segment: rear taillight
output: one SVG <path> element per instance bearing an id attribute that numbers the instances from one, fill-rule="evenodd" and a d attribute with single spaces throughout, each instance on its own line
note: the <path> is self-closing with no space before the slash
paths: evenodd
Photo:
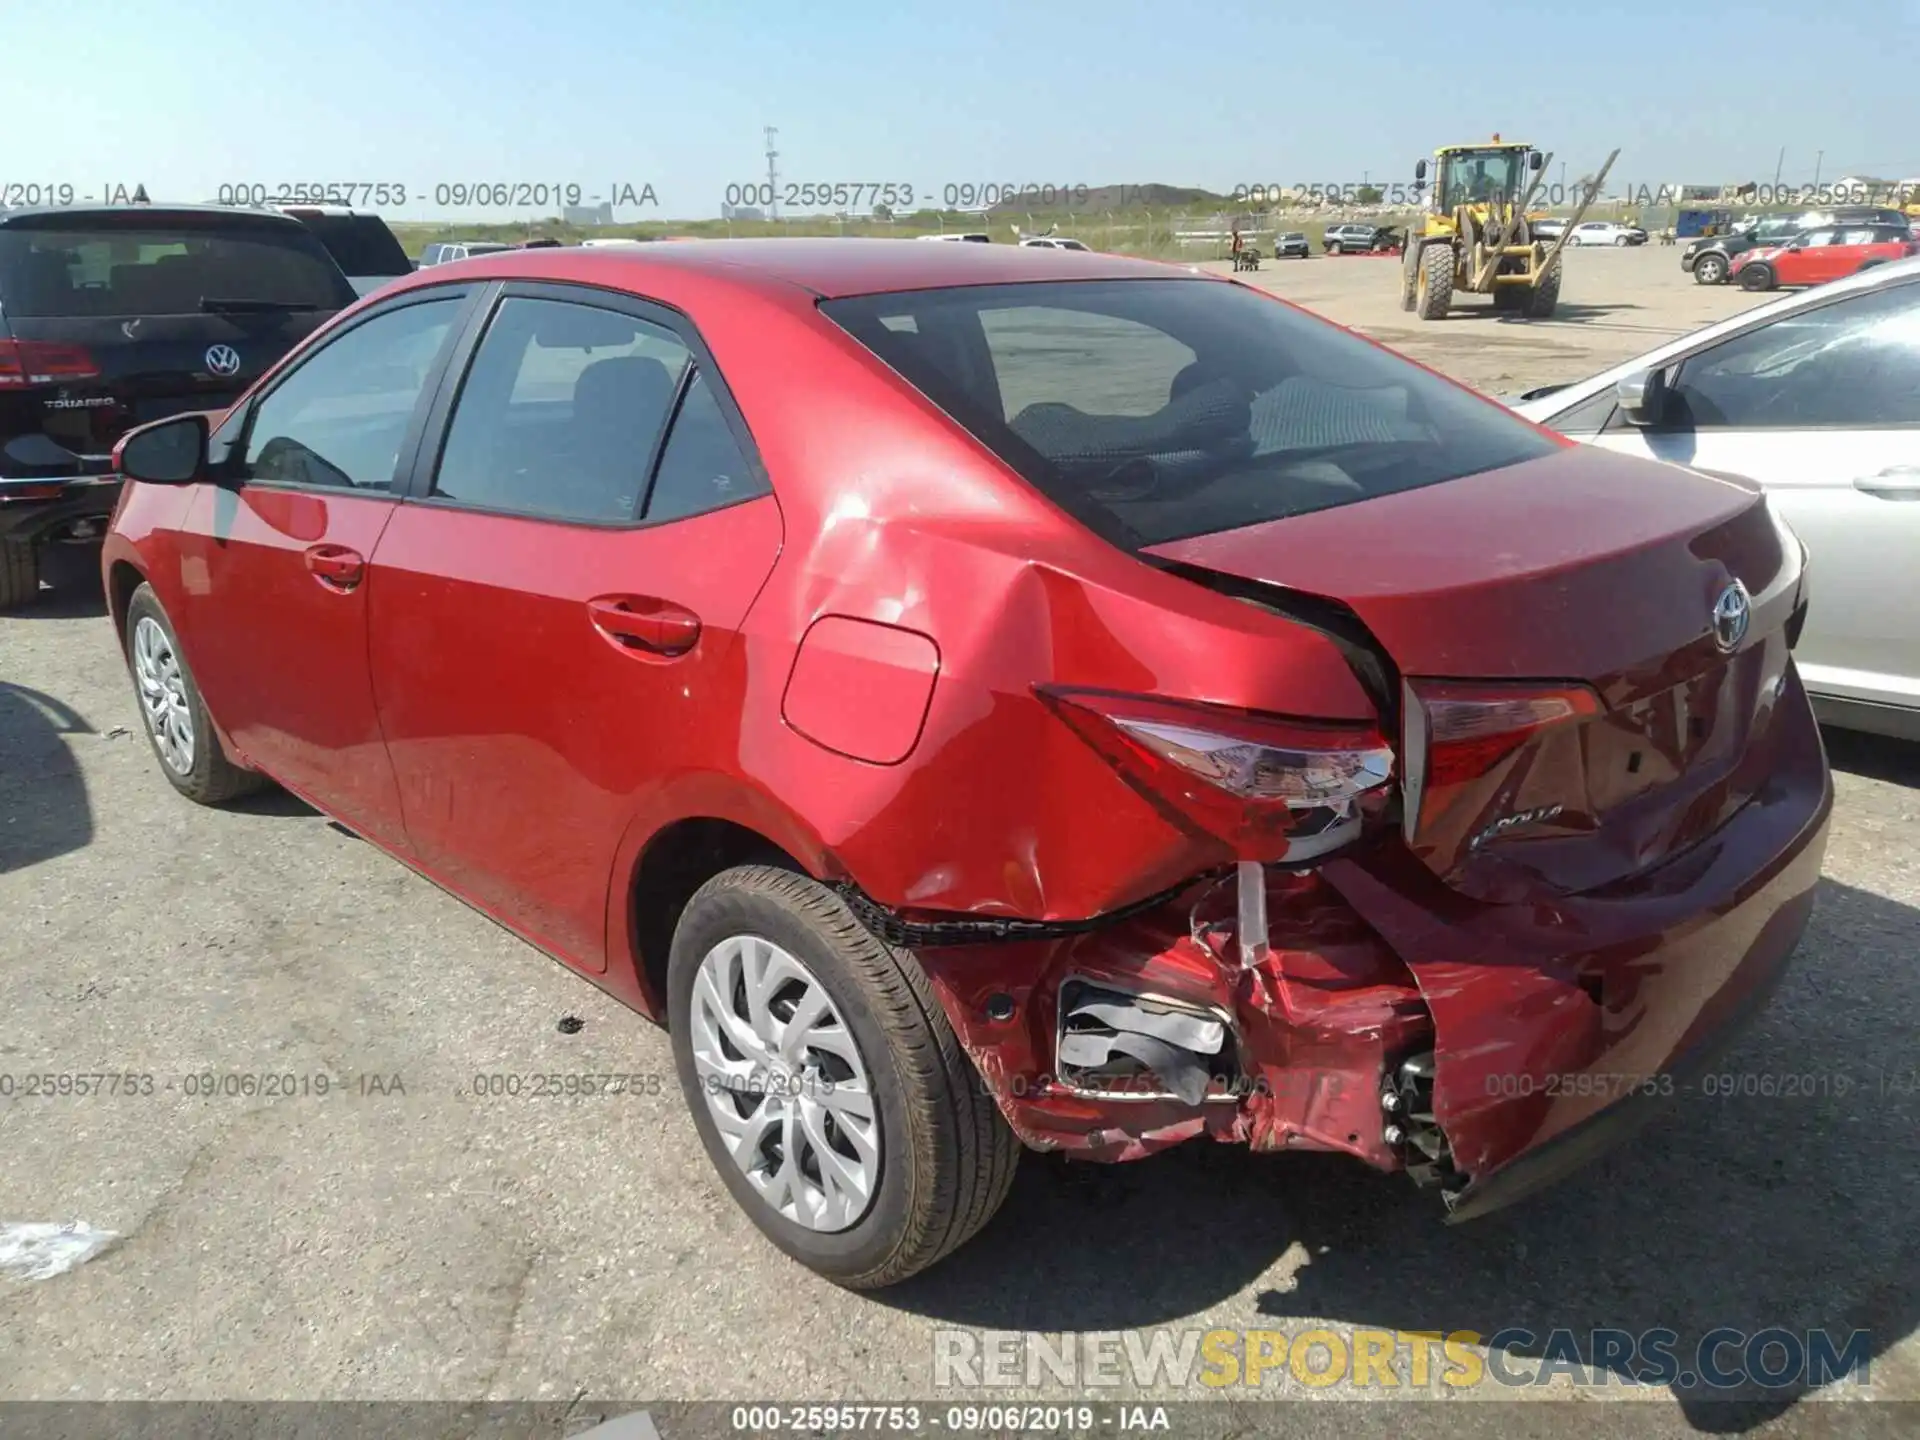
<path id="1" fill-rule="evenodd" d="M 1395 760 L 1392 748 L 1372 724 L 1317 722 L 1225 707 L 1106 692 L 1041 687 L 1039 696 L 1134 787 L 1184 828 L 1226 843 L 1242 861 L 1293 862 L 1318 858 L 1358 837 L 1371 801 L 1377 809 L 1387 798 Z"/>
<path id="2" fill-rule="evenodd" d="M 1403 706 L 1406 762 L 1404 814 L 1409 834 L 1417 827 L 1423 793 L 1481 779 L 1539 731 L 1594 716 L 1603 709 L 1599 696 L 1587 686 L 1493 685 L 1407 680 Z"/>
<path id="3" fill-rule="evenodd" d="M 102 374 L 90 352 L 81 346 L 55 342 L 0 340 L 0 389 L 17 389 L 97 378 Z"/>

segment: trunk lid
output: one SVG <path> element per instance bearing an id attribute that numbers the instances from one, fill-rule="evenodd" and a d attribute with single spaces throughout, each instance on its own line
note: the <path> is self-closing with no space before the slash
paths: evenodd
<path id="1" fill-rule="evenodd" d="M 1352 504 L 1150 548 L 1159 559 L 1345 605 L 1363 624 L 1399 673 L 1404 829 L 1411 850 L 1452 886 L 1482 900 L 1506 903 L 1600 888 L 1649 868 L 1714 831 L 1763 784 L 1775 757 L 1774 708 L 1785 690 L 1789 626 L 1800 600 L 1801 553 L 1751 485 L 1575 446 L 1526 463 Z M 1715 637 L 1715 607 L 1738 581 L 1748 600 L 1748 623 L 1728 648 Z M 1446 727 L 1477 714 L 1495 729 L 1462 737 Z M 1527 728 L 1507 723 L 1529 705 L 1547 720 Z"/>

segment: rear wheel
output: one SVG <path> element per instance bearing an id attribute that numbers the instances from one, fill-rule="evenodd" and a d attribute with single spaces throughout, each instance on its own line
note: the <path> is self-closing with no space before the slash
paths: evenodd
<path id="1" fill-rule="evenodd" d="M 1716 285 L 1724 282 L 1727 275 L 1728 261 L 1716 252 L 1699 257 L 1694 266 L 1693 273 L 1696 283 L 1704 285 Z"/>
<path id="2" fill-rule="evenodd" d="M 1541 319 L 1551 318 L 1555 314 L 1562 281 L 1562 262 L 1556 257 L 1551 267 L 1539 281 L 1528 290 L 1524 313 L 1530 318 Z"/>
<path id="3" fill-rule="evenodd" d="M 177 791 L 200 804 L 216 804 L 265 787 L 266 777 L 233 764 L 226 755 L 164 611 L 151 587 L 143 583 L 134 592 L 127 611 L 126 652 L 146 731 L 163 773 Z"/>
<path id="4" fill-rule="evenodd" d="M 1325 249 L 1327 254 L 1332 255 L 1338 255 L 1342 253 L 1342 243 L 1337 240 L 1325 241 Z"/>
<path id="5" fill-rule="evenodd" d="M 34 601 L 39 591 L 39 569 L 37 552 L 31 542 L 12 539 L 0 540 L 0 612 L 22 608 Z"/>
<path id="6" fill-rule="evenodd" d="M 1444 317 L 1451 305 L 1454 285 L 1455 259 L 1452 247 L 1446 244 L 1431 244 L 1420 251 L 1415 311 L 1421 319 L 1428 320 Z"/>
<path id="7" fill-rule="evenodd" d="M 1775 275 L 1771 268 L 1763 263 L 1750 263 L 1741 269 L 1738 276 L 1739 287 L 1748 291 L 1765 291 L 1774 288 L 1776 281 Z"/>
<path id="8" fill-rule="evenodd" d="M 913 958 L 884 944 L 865 928 L 833 891 L 806 876 L 766 865 L 725 870 L 694 893 L 675 929 L 668 971 L 669 1022 L 678 1077 L 704 1145 L 727 1187 L 758 1228 L 789 1256 L 839 1284 L 860 1290 L 890 1285 L 930 1267 L 973 1236 L 995 1213 L 1010 1188 L 1019 1148 Z"/>

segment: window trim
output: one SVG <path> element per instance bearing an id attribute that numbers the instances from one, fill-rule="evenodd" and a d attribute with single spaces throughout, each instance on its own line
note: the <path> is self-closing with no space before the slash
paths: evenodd
<path id="1" fill-rule="evenodd" d="M 1648 427 L 1632 426 L 1618 407 L 1613 416 L 1597 434 L 1610 436 L 1633 432 L 1655 435 L 1718 434 L 1766 435 L 1787 432 L 1854 432 L 1881 433 L 1920 430 L 1920 420 L 1871 426 L 1848 423 L 1800 424 L 1789 426 L 1737 426 L 1685 427 L 1669 424 Z M 1656 368 L 1667 372 L 1670 391 L 1681 383 L 1686 365 L 1723 346 L 1781 322 L 1861 298 L 1920 286 L 1920 274 L 1888 284 L 1862 287 L 1738 329 L 1670 359 Z M 1552 428 L 1558 416 L 1539 422 Z M 1570 411 L 1586 401 L 1581 401 L 1567 407 Z"/>
<path id="2" fill-rule="evenodd" d="M 405 503 L 546 525 L 610 532 L 643 530 L 689 521 L 761 499 L 777 498 L 777 492 L 737 401 L 693 321 L 684 312 L 627 291 L 576 282 L 510 280 L 489 282 L 468 326 L 452 349 L 424 421 L 422 442 L 414 449 L 405 485 L 396 488 Z M 491 507 L 431 493 L 458 402 L 479 347 L 506 299 L 525 298 L 595 306 L 641 320 L 672 333 L 689 350 L 689 362 L 679 377 L 666 416 L 647 463 L 636 517 L 628 520 L 594 520 Z M 664 451 L 696 374 L 703 372 L 740 453 L 762 490 L 703 510 L 659 520 L 645 519 Z"/>
<path id="3" fill-rule="evenodd" d="M 257 487 L 266 490 L 399 501 L 424 432 L 428 399 L 435 394 L 449 362 L 471 322 L 473 302 L 477 289 L 471 282 L 423 286 L 389 298 L 333 328 L 314 332 L 317 339 L 289 357 L 289 362 L 267 376 L 244 402 L 244 414 L 214 477 L 225 488 Z M 341 337 L 372 321 L 418 304 L 452 298 L 459 302 L 448 336 L 424 380 L 408 420 L 390 484 L 383 489 L 312 484 L 251 478 L 234 472 L 244 465 L 259 407 Z"/>

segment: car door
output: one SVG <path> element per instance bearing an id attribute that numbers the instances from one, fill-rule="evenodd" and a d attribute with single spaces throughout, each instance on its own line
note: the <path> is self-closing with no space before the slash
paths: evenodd
<path id="1" fill-rule="evenodd" d="M 417 444 L 426 404 L 473 292 L 469 286 L 413 291 L 354 319 L 299 358 L 223 424 L 216 438 L 217 482 L 197 486 L 187 505 L 180 538 L 176 625 L 211 711 L 249 761 L 383 842 L 405 848 L 397 791 L 378 728 L 367 663 L 367 616 L 376 591 L 365 566 L 396 507 L 395 483 Z"/>
<path id="2" fill-rule="evenodd" d="M 1805 233 L 1777 258 L 1775 269 L 1781 284 L 1817 286 L 1845 273 L 1850 253 L 1844 231 L 1824 229 Z"/>
<path id="3" fill-rule="evenodd" d="M 1810 552 L 1813 600 L 1797 656 L 1810 689 L 1819 694 L 1883 705 L 1920 706 L 1920 387 L 1920 280 L 1855 292 L 1789 313 L 1694 353 L 1677 365 L 1666 419 L 1657 428 L 1635 429 L 1616 412 L 1595 440 L 1608 448 L 1757 479 Z"/>
<path id="4" fill-rule="evenodd" d="M 733 639 L 780 549 L 780 517 L 741 416 L 690 323 L 670 311 L 582 286 L 515 284 L 494 288 L 484 329 L 476 326 L 432 415 L 406 502 L 387 526 L 373 560 L 372 674 L 409 833 L 423 866 L 536 942 L 589 971 L 605 970 L 608 889 L 615 852 L 642 799 L 689 772 L 739 710 L 744 664 Z"/>

